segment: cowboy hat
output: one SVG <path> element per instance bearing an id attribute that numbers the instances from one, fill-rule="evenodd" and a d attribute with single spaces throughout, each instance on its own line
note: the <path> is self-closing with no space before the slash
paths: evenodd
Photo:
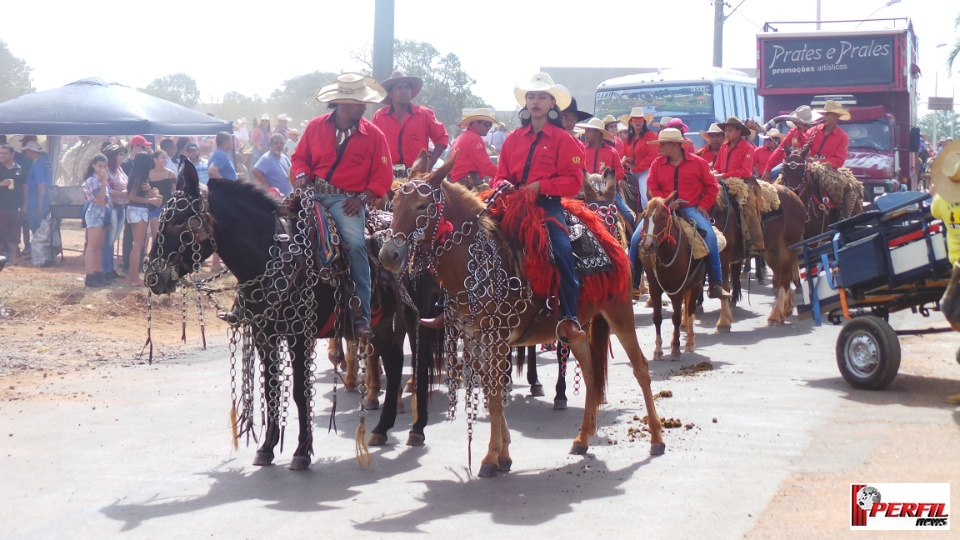
<path id="1" fill-rule="evenodd" d="M 648 125 L 650 125 L 654 118 L 654 112 L 645 113 L 643 107 L 636 106 L 631 108 L 630 113 L 619 116 L 620 122 L 629 127 L 630 118 L 643 118 Z"/>
<path id="2" fill-rule="evenodd" d="M 289 116 L 283 113 L 279 114 L 278 113 L 277 119 L 278 123 L 280 121 L 288 121 L 288 122 L 292 120 Z"/>
<path id="3" fill-rule="evenodd" d="M 669 122 L 673 120 L 673 117 L 663 116 L 659 122 L 652 122 L 650 125 L 654 127 L 662 128 L 666 128 Z"/>
<path id="4" fill-rule="evenodd" d="M 294 128 L 289 128 L 287 131 L 287 135 L 301 135 L 301 133 L 298 129 Z"/>
<path id="5" fill-rule="evenodd" d="M 605 129 L 605 123 L 601 120 L 592 116 L 585 122 L 576 124 L 575 126 L 584 130 L 593 129 L 600 131 L 603 137 L 603 139 L 612 141 L 614 138 L 613 134 L 612 134 Z"/>
<path id="6" fill-rule="evenodd" d="M 960 203 L 960 141 L 955 141 L 943 147 L 938 154 L 931 167 L 931 181 L 937 195 L 949 203 Z"/>
<path id="7" fill-rule="evenodd" d="M 258 119 L 262 122 L 263 121 L 271 121 L 271 118 L 269 114 L 265 113 Z"/>
<path id="8" fill-rule="evenodd" d="M 579 111 L 578 108 L 576 99 L 573 97 L 571 97 L 571 102 L 569 106 L 563 109 L 562 108 L 562 112 L 572 112 L 576 113 L 578 122 L 582 122 L 592 117 L 592 115 L 584 111 Z"/>
<path id="9" fill-rule="evenodd" d="M 38 153 L 42 153 L 43 151 L 40 145 L 37 141 L 30 141 L 23 144 L 22 150 L 26 151 L 27 150 L 38 152 Z"/>
<path id="10" fill-rule="evenodd" d="M 827 100 L 823 108 L 814 110 L 814 112 L 821 114 L 828 113 L 834 113 L 839 115 L 839 120 L 843 121 L 850 120 L 851 116 L 849 111 L 838 102 L 833 100 Z"/>
<path id="11" fill-rule="evenodd" d="M 809 105 L 801 105 L 793 112 L 792 116 L 793 116 L 808 124 L 813 123 L 820 119 L 820 114 L 813 111 Z M 787 125 L 792 128 L 796 126 L 792 121 L 786 121 Z"/>
<path id="12" fill-rule="evenodd" d="M 779 141 L 781 140 L 786 136 L 780 132 L 777 128 L 772 128 L 767 131 L 765 135 L 761 135 L 762 138 L 771 138 Z"/>
<path id="13" fill-rule="evenodd" d="M 742 133 L 743 137 L 752 138 L 752 132 L 740 119 L 735 116 L 730 116 L 726 122 L 720 123 L 717 124 L 718 128 L 725 131 L 726 127 L 731 126 L 737 127 Z"/>
<path id="14" fill-rule="evenodd" d="M 546 92 L 555 98 L 557 106 L 561 111 L 567 108 L 571 104 L 572 98 L 569 91 L 563 86 L 555 83 L 548 73 L 538 72 L 532 76 L 528 82 L 515 84 L 514 94 L 518 104 L 522 107 L 526 107 L 526 94 L 529 92 Z"/>
<path id="15" fill-rule="evenodd" d="M 419 77 L 406 75 L 402 70 L 395 70 L 388 79 L 384 80 L 381 85 L 388 94 L 393 86 L 398 83 L 404 82 L 409 84 L 411 88 L 411 99 L 415 98 L 423 88 L 423 79 Z M 389 101 L 390 97 L 385 97 L 384 102 Z"/>
<path id="16" fill-rule="evenodd" d="M 478 108 L 469 113 L 464 113 L 461 121 L 459 125 L 460 129 L 465 129 L 474 121 L 483 120 L 491 122 L 494 125 L 503 125 L 497 121 L 492 110 L 485 108 Z"/>
<path id="17" fill-rule="evenodd" d="M 723 134 L 723 130 L 719 127 L 717 123 L 712 123 L 706 131 L 700 131 L 699 134 L 704 140 L 708 140 L 708 135 L 712 133 Z"/>
<path id="18" fill-rule="evenodd" d="M 674 142 L 682 144 L 691 141 L 685 139 L 679 129 L 673 128 L 665 128 L 658 133 L 658 138 L 653 141 L 648 141 L 647 144 L 661 144 L 667 142 Z"/>
<path id="19" fill-rule="evenodd" d="M 387 93 L 385 89 L 372 78 L 355 73 L 342 73 L 337 78 L 335 82 L 322 88 L 318 94 L 317 101 L 324 103 L 351 103 L 355 104 L 378 103 L 384 99 Z"/>
<path id="20" fill-rule="evenodd" d="M 602 120 L 603 124 L 606 125 L 619 122 L 617 118 L 612 115 L 608 114 Z"/>

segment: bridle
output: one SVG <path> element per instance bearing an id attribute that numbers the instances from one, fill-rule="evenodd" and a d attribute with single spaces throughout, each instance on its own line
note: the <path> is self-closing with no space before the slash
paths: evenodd
<path id="1" fill-rule="evenodd" d="M 182 259 L 189 253 L 192 273 L 200 272 L 202 259 L 202 243 L 209 241 L 213 252 L 218 251 L 214 235 L 214 219 L 209 210 L 207 198 L 203 196 L 189 197 L 182 191 L 177 191 L 165 204 L 161 213 L 156 240 L 157 252 L 155 260 L 170 267 L 174 271 L 178 268 Z M 176 252 L 165 253 L 165 239 L 168 235 L 179 238 L 180 242 Z M 175 217 L 188 211 L 192 213 L 183 222 L 173 222 Z M 158 273 L 154 272 L 149 279 L 156 281 Z"/>

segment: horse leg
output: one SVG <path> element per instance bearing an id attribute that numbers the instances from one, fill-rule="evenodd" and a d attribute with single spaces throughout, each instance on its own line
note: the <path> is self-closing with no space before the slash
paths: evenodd
<path id="1" fill-rule="evenodd" d="M 680 293 L 671 297 L 673 309 L 672 317 L 673 327 L 673 333 L 671 343 L 671 355 L 675 357 L 680 355 L 680 328 L 684 312 L 683 297 Z"/>
<path id="2" fill-rule="evenodd" d="M 663 356 L 661 330 L 662 317 L 662 304 L 661 300 L 662 296 L 662 292 L 658 287 L 651 291 L 650 298 L 653 299 L 653 320 L 655 328 L 655 347 L 653 355 L 653 360 L 662 360 Z"/>
<path id="3" fill-rule="evenodd" d="M 731 302 L 728 297 L 727 299 L 720 299 L 720 313 L 716 327 L 717 332 L 722 333 L 730 333 L 733 320 Z M 731 258 L 729 254 L 721 253 L 721 264 L 722 274 L 721 278 L 723 287 L 729 291 L 730 277 Z M 730 239 L 728 238 L 728 249 L 730 249 Z"/>
<path id="4" fill-rule="evenodd" d="M 376 332 L 372 342 L 377 353 L 370 355 L 371 362 L 368 371 L 368 384 L 372 384 L 370 371 L 374 373 L 379 384 L 379 360 L 374 363 L 374 358 L 382 358 L 386 379 L 386 391 L 382 410 L 378 424 L 371 432 L 368 442 L 370 446 L 380 446 L 387 443 L 387 432 L 394 427 L 398 410 L 397 403 L 402 385 L 404 356 L 402 348 L 398 345 L 391 334 L 387 332 Z M 377 407 L 370 407 L 370 394 L 372 388 L 368 392 L 368 397 L 364 400 L 365 406 L 369 411 Z M 373 400 L 375 404 L 379 389 L 378 387 L 376 393 L 373 393 Z"/>
<path id="5" fill-rule="evenodd" d="M 312 427 L 310 423 L 311 415 L 307 384 L 308 372 L 308 358 L 315 345 L 315 339 L 304 336 L 298 336 L 289 339 L 293 380 L 293 398 L 298 410 L 298 445 L 289 466 L 289 470 L 305 470 L 309 467 L 313 453 L 312 442 Z"/>
<path id="6" fill-rule="evenodd" d="M 650 455 L 661 455 L 666 451 L 662 436 L 662 424 L 655 407 L 648 361 L 644 356 L 638 343 L 633 312 L 627 304 L 624 309 L 617 309 L 606 312 L 604 314 L 611 330 L 617 336 L 629 359 L 632 367 L 634 376 L 641 388 L 648 417 L 648 426 L 651 436 Z"/>
<path id="7" fill-rule="evenodd" d="M 376 410 L 380 407 L 379 398 L 379 394 L 381 390 L 381 374 L 382 370 L 380 356 L 376 347 L 367 357 L 366 374 L 365 380 L 366 388 L 366 393 L 363 397 L 364 401 L 364 405 L 367 410 Z"/>
<path id="8" fill-rule="evenodd" d="M 274 449 L 281 439 L 279 419 L 281 405 L 280 401 L 282 394 L 280 376 L 283 368 L 277 353 L 278 349 L 275 335 L 265 336 L 261 333 L 256 339 L 256 347 L 261 361 L 263 380 L 263 391 L 266 398 L 267 413 L 265 439 L 256 453 L 253 465 L 258 466 L 273 465 Z"/>
<path id="9" fill-rule="evenodd" d="M 684 352 L 694 352 L 695 348 L 695 339 L 694 326 L 696 306 L 694 299 L 695 291 L 689 288 L 684 291 L 683 309 L 685 316 L 685 320 L 686 342 Z M 699 288 L 702 294 L 702 287 Z"/>
<path id="10" fill-rule="evenodd" d="M 558 363 L 558 377 L 555 389 L 554 410 L 566 410 L 568 401 L 565 393 L 566 387 L 566 382 L 567 363 L 569 356 L 569 349 L 557 341 L 556 348 Z"/>
<path id="11" fill-rule="evenodd" d="M 536 346 L 521 347 L 516 349 L 518 356 L 518 362 L 521 363 L 526 359 L 527 376 L 527 380 L 530 387 L 530 395 L 536 397 L 541 397 L 545 395 L 542 384 L 538 381 L 537 360 L 537 355 Z"/>
<path id="12" fill-rule="evenodd" d="M 413 423 L 406 442 L 407 446 L 422 446 L 425 441 L 424 429 L 428 419 L 428 413 L 430 382 L 430 369 L 433 364 L 433 356 L 434 350 L 430 343 L 442 338 L 439 331 L 421 328 L 420 337 L 417 341 L 416 353 L 413 359 L 413 368 L 415 380 L 415 391 L 412 404 L 413 414 Z"/>
<path id="13" fill-rule="evenodd" d="M 570 345 L 571 351 L 580 363 L 582 376 L 586 391 L 583 416 L 580 430 L 572 445 L 570 452 L 572 454 L 585 455 L 589 447 L 589 440 L 596 432 L 596 418 L 602 397 L 600 392 L 595 391 L 597 382 L 596 378 L 605 375 L 605 369 L 597 369 L 596 362 L 606 361 L 606 351 L 604 346 L 602 357 L 594 358 L 590 354 L 598 348 L 594 345 L 594 341 L 603 338 L 594 334 L 594 332 L 590 332 L 589 340 Z M 609 334 L 609 329 L 604 322 L 603 329 Z"/>
<path id="14" fill-rule="evenodd" d="M 482 460 L 478 476 L 483 478 L 496 476 L 501 468 L 501 459 L 505 469 L 509 471 L 512 461 L 509 456 L 509 435 L 504 435 L 503 431 L 507 429 L 503 408 L 503 400 L 506 390 L 499 376 L 490 377 L 491 381 L 483 390 L 487 400 L 491 431 L 487 452 Z M 466 355 L 465 361 L 476 362 L 477 355 L 472 354 Z M 495 354 L 492 359 L 491 366 L 499 365 L 499 360 Z"/>

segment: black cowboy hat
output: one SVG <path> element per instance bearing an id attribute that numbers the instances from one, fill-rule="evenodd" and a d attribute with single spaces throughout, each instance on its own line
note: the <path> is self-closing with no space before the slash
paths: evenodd
<path id="1" fill-rule="evenodd" d="M 582 122 L 588 119 L 593 117 L 593 115 L 583 111 L 578 110 L 577 102 L 575 98 L 571 97 L 571 104 L 561 112 L 573 112 L 577 114 L 577 121 Z"/>

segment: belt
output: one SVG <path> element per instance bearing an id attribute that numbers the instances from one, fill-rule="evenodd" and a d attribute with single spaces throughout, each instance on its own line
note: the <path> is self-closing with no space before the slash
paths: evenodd
<path id="1" fill-rule="evenodd" d="M 325 180 L 319 177 L 315 177 L 314 182 L 314 189 L 316 194 L 337 195 L 355 196 L 362 192 L 353 192 L 347 191 L 332 185 Z"/>
<path id="2" fill-rule="evenodd" d="M 409 174 L 408 170 L 403 163 L 398 164 L 393 164 L 393 177 L 396 179 L 404 179 L 408 178 Z"/>

